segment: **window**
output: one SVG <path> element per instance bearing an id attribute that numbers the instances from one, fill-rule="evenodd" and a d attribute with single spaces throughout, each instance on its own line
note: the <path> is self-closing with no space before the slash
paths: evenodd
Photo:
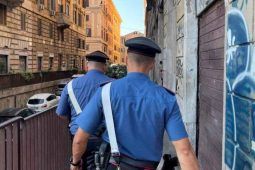
<path id="1" fill-rule="evenodd" d="M 26 30 L 26 14 L 25 13 L 21 13 L 21 30 Z"/>
<path id="2" fill-rule="evenodd" d="M 53 11 L 55 11 L 56 7 L 56 3 L 55 0 L 50 0 L 50 9 Z"/>
<path id="3" fill-rule="evenodd" d="M 89 15 L 86 15 L 86 21 L 89 21 Z"/>
<path id="4" fill-rule="evenodd" d="M 92 35 L 91 28 L 86 28 L 86 33 L 87 37 L 91 37 Z"/>
<path id="5" fill-rule="evenodd" d="M 89 44 L 86 45 L 86 50 L 89 50 Z"/>
<path id="6" fill-rule="evenodd" d="M 37 30 L 38 28 L 37 32 L 38 30 L 38 35 L 41 36 L 42 34 L 42 20 L 38 18 L 37 23 L 37 28 L 38 26 Z"/>
<path id="7" fill-rule="evenodd" d="M 81 39 L 78 38 L 77 41 L 77 48 L 81 48 Z"/>
<path id="8" fill-rule="evenodd" d="M 59 13 L 64 13 L 64 6 L 61 4 L 59 4 Z"/>
<path id="9" fill-rule="evenodd" d="M 122 63 L 124 63 L 124 58 L 122 58 Z"/>
<path id="10" fill-rule="evenodd" d="M 49 70 L 52 70 L 53 66 L 53 60 L 54 58 L 53 57 L 49 57 Z"/>
<path id="11" fill-rule="evenodd" d="M 20 116 L 24 118 L 33 114 L 33 111 L 29 110 L 30 109 L 26 109 L 22 111 L 21 111 L 18 116 Z"/>
<path id="12" fill-rule="evenodd" d="M 24 71 L 23 72 L 27 70 L 27 57 L 25 56 L 20 56 L 19 59 L 20 67 L 20 71 Z"/>
<path id="13" fill-rule="evenodd" d="M 70 5 L 67 1 L 66 6 L 66 15 L 69 16 L 70 14 Z"/>
<path id="14" fill-rule="evenodd" d="M 82 40 L 82 49 L 85 49 L 85 40 Z"/>
<path id="15" fill-rule="evenodd" d="M 8 56 L 4 55 L 0 55 L 0 74 L 7 74 L 8 72 Z"/>
<path id="16" fill-rule="evenodd" d="M 29 101 L 28 99 L 28 104 L 35 105 L 39 104 L 43 104 L 44 103 L 44 99 L 30 99 Z"/>
<path id="17" fill-rule="evenodd" d="M 0 5 L 0 25 L 6 25 L 7 11 L 6 6 L 1 4 Z"/>
<path id="18" fill-rule="evenodd" d="M 45 5 L 44 4 L 44 0 L 39 0 L 39 4 Z"/>
<path id="19" fill-rule="evenodd" d="M 65 35 L 66 39 L 66 42 L 69 42 L 69 31 L 67 30 Z"/>
<path id="20" fill-rule="evenodd" d="M 74 18 L 73 19 L 75 24 L 77 24 L 77 12 L 78 11 L 74 10 L 74 15 L 73 13 L 74 17 L 73 15 Z"/>
<path id="21" fill-rule="evenodd" d="M 54 31 L 53 30 L 53 24 L 51 23 L 49 23 L 49 37 L 52 38 L 53 38 Z"/>
<path id="22" fill-rule="evenodd" d="M 63 55 L 59 54 L 58 59 L 58 69 L 60 72 L 62 65 L 62 56 Z"/>
<path id="23" fill-rule="evenodd" d="M 78 17 L 78 26 L 82 27 L 82 16 L 79 12 Z"/>
<path id="24" fill-rule="evenodd" d="M 42 57 L 38 57 L 37 61 L 37 65 L 38 71 L 42 71 Z"/>
<path id="25" fill-rule="evenodd" d="M 54 95 L 49 96 L 46 100 L 48 101 L 51 101 L 56 99 L 56 96 Z"/>
<path id="26" fill-rule="evenodd" d="M 58 29 L 58 40 L 60 41 L 64 41 L 64 30 L 62 29 Z"/>
<path id="27" fill-rule="evenodd" d="M 89 0 L 83 0 L 83 6 L 84 8 L 89 7 Z"/>

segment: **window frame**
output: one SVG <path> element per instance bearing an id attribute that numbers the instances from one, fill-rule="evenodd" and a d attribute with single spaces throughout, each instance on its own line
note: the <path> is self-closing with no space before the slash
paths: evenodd
<path id="1" fill-rule="evenodd" d="M 6 58 L 2 60 L 5 60 L 5 64 L 4 62 L 3 67 L 6 67 L 1 70 L 0 68 L 0 75 L 3 74 L 8 74 L 8 66 L 9 62 L 8 59 L 8 55 L 0 55 L 0 65 L 1 63 L 1 59 L 2 61 L 1 57 L 2 58 Z"/>
<path id="2" fill-rule="evenodd" d="M 43 57 L 41 56 L 37 56 L 37 69 L 38 71 L 42 71 L 43 65 L 42 67 L 43 61 Z M 39 61 L 40 61 L 41 62 L 39 62 Z M 39 64 L 40 63 L 40 66 Z"/>
<path id="3" fill-rule="evenodd" d="M 37 34 L 40 36 L 42 36 L 42 20 L 43 19 L 39 18 L 37 20 Z"/>
<path id="4" fill-rule="evenodd" d="M 7 25 L 7 21 L 6 23 L 7 19 L 7 6 L 3 4 L 0 4 L 0 22 L 1 20 L 0 25 Z M 2 13 L 2 17 L 1 15 Z"/>
<path id="5" fill-rule="evenodd" d="M 21 30 L 26 31 L 26 13 L 22 12 L 21 13 L 21 21 L 20 19 L 21 23 Z"/>
<path id="6" fill-rule="evenodd" d="M 25 55 L 21 56 L 23 55 L 19 56 L 19 65 L 20 71 L 24 71 L 23 72 L 27 71 L 27 56 L 23 56 Z M 21 68 L 21 60 L 23 60 L 23 58 L 25 62 L 24 63 L 24 69 Z"/>

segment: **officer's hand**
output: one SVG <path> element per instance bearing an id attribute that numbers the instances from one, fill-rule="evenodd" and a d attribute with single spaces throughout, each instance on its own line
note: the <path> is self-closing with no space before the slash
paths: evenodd
<path id="1" fill-rule="evenodd" d="M 76 166 L 70 165 L 70 170 L 82 170 L 81 166 Z"/>

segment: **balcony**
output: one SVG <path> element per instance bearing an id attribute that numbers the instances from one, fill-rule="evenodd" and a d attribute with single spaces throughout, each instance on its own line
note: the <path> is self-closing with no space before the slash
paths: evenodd
<path id="1" fill-rule="evenodd" d="M 71 23 L 71 22 L 68 15 L 67 17 L 66 15 L 62 13 L 58 13 L 57 20 L 57 25 L 58 29 L 65 29 L 70 27 Z"/>
<path id="2" fill-rule="evenodd" d="M 70 27 L 71 23 L 70 17 L 65 14 L 64 11 L 63 5 L 60 5 L 59 8 L 59 13 L 57 15 L 57 25 L 58 29 L 65 29 Z"/>
<path id="3" fill-rule="evenodd" d="M 24 1 L 25 0 L 7 0 L 8 5 L 12 7 L 16 7 L 21 5 Z"/>

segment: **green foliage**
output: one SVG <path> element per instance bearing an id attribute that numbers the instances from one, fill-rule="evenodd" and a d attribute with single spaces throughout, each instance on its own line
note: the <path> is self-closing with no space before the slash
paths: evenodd
<path id="1" fill-rule="evenodd" d="M 21 73 L 20 73 L 23 78 L 27 81 L 29 81 L 33 79 L 34 78 L 34 74 L 30 72 L 23 72 Z"/>
<path id="2" fill-rule="evenodd" d="M 112 78 L 119 79 L 127 75 L 127 67 L 124 65 L 111 65 L 110 67 L 109 65 L 106 73 L 107 77 L 108 76 Z"/>
<path id="3" fill-rule="evenodd" d="M 84 70 L 78 70 L 78 73 L 76 74 L 86 74 L 86 71 Z"/>

